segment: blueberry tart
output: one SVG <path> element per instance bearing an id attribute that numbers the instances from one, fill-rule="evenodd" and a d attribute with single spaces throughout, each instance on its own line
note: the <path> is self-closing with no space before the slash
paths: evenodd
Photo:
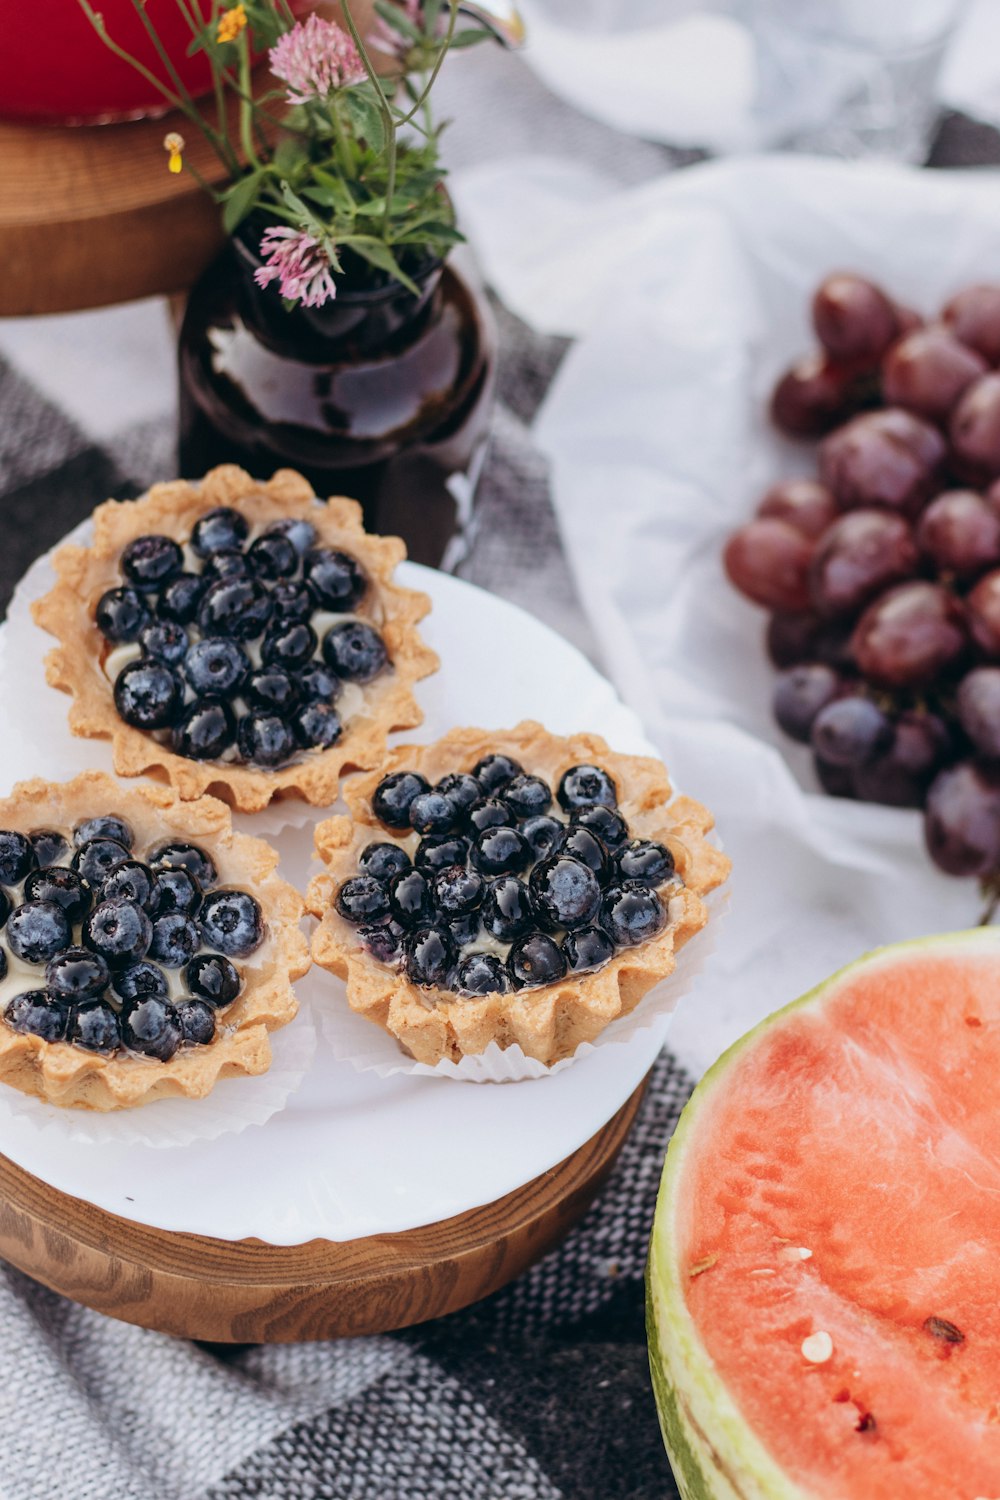
<path id="1" fill-rule="evenodd" d="M 283 470 L 259 484 L 235 466 L 221 466 L 195 485 L 182 481 L 154 486 L 139 502 L 106 502 L 95 511 L 92 546 L 64 545 L 53 558 L 58 584 L 32 607 L 35 621 L 61 642 L 47 657 L 47 681 L 74 698 L 68 718 L 73 734 L 112 740 L 115 771 L 127 777 L 147 773 L 169 782 L 183 801 L 211 792 L 243 812 L 259 811 L 273 799 L 293 795 L 320 807 L 335 801 L 341 771 L 376 766 L 384 756 L 387 733 L 421 722 L 413 684 L 437 668 L 437 658 L 422 642 L 415 627 L 431 606 L 426 596 L 393 583 L 393 570 L 405 554 L 401 540 L 366 535 L 357 503 L 342 498 L 319 502 L 302 476 Z"/>
<path id="2" fill-rule="evenodd" d="M 306 905 L 321 920 L 312 940 L 314 962 L 345 980 L 349 1004 L 393 1035 L 416 1060 L 428 1064 L 514 1045 L 545 1065 L 560 1061 L 634 1006 L 675 967 L 676 953 L 708 920 L 704 896 L 727 877 L 729 861 L 707 838 L 713 819 L 701 805 L 673 794 L 663 766 L 654 759 L 616 754 L 596 735 L 556 738 L 535 722 L 524 722 L 512 731 L 455 730 L 433 745 L 396 747 L 377 771 L 348 779 L 343 789 L 350 815 L 328 818 L 316 829 L 317 850 L 327 869 L 310 884 Z"/>
<path id="3" fill-rule="evenodd" d="M 234 833 L 227 805 L 208 797 L 181 804 L 165 787 L 147 786 L 126 790 L 104 773 L 88 772 L 63 785 L 29 780 L 0 802 L 0 1080 L 54 1104 L 108 1112 L 171 1096 L 203 1097 L 220 1078 L 265 1073 L 272 1059 L 268 1033 L 292 1020 L 298 1007 L 291 984 L 309 967 L 307 943 L 300 930 L 301 897 L 276 874 L 277 855 L 264 841 Z"/>

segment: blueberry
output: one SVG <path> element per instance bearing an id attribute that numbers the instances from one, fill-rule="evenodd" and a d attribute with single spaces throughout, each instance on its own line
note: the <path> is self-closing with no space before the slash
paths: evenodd
<path id="1" fill-rule="evenodd" d="M 19 832 L 5 830 L 0 832 L 0 884 L 11 886 L 18 885 L 35 866 L 36 862 L 35 851 L 29 839 Z"/>
<path id="2" fill-rule="evenodd" d="M 566 771 L 560 781 L 557 795 L 561 806 L 569 811 L 579 808 L 601 805 L 613 808 L 617 806 L 617 793 L 615 783 L 606 771 L 594 765 L 582 764 L 573 767 Z"/>
<path id="3" fill-rule="evenodd" d="M 183 685 L 174 671 L 160 663 L 144 659 L 127 664 L 118 675 L 114 684 L 114 700 L 119 715 L 128 725 L 148 731 L 171 727 L 180 716 L 184 699 Z"/>
<path id="4" fill-rule="evenodd" d="M 484 795 L 491 796 L 504 788 L 517 776 L 523 773 L 523 768 L 515 759 L 499 753 L 492 753 L 482 758 L 473 768 L 472 774 L 480 784 Z"/>
<path id="5" fill-rule="evenodd" d="M 267 626 L 271 613 L 271 602 L 268 594 L 260 585 L 247 577 L 234 576 L 211 582 L 200 603 L 198 614 L 199 625 L 205 636 L 222 635 L 247 640 L 260 636 Z"/>
<path id="6" fill-rule="evenodd" d="M 141 862 L 133 859 L 125 861 L 115 866 L 102 885 L 99 900 L 104 901 L 117 898 L 132 901 L 148 910 L 154 886 L 154 876 L 149 867 Z"/>
<path id="7" fill-rule="evenodd" d="M 148 606 L 142 595 L 132 588 L 118 587 L 106 591 L 97 602 L 95 617 L 98 628 L 106 639 L 113 644 L 122 644 L 136 642 L 150 618 Z"/>
<path id="8" fill-rule="evenodd" d="M 171 912 L 157 918 L 152 925 L 152 936 L 148 951 L 150 959 L 169 969 L 181 968 L 193 958 L 201 943 L 201 934 L 197 923 L 180 912 Z"/>
<path id="9" fill-rule="evenodd" d="M 666 913 L 657 892 L 635 882 L 629 882 L 608 890 L 601 907 L 601 924 L 618 947 L 635 946 L 655 936 L 666 925 Z"/>
<path id="10" fill-rule="evenodd" d="M 389 907 L 392 917 L 404 927 L 412 927 L 425 924 L 433 918 L 435 910 L 431 884 L 420 870 L 410 869 L 392 877 L 388 884 Z"/>
<path id="11" fill-rule="evenodd" d="M 177 542 L 166 536 L 157 534 L 141 536 L 130 542 L 121 553 L 121 570 L 128 582 L 138 590 L 157 592 L 162 589 L 181 573 L 183 566 L 183 551 Z"/>
<path id="12" fill-rule="evenodd" d="M 580 861 L 561 852 L 535 865 L 530 875 L 529 884 L 533 900 L 541 922 L 550 928 L 572 928 L 592 924 L 598 913 L 601 899 L 601 886 L 594 872 Z"/>
<path id="13" fill-rule="evenodd" d="M 493 876 L 522 871 L 531 861 L 531 851 L 525 839 L 517 830 L 507 827 L 489 827 L 477 836 L 470 851 L 470 863 L 484 875 Z"/>
<path id="14" fill-rule="evenodd" d="M 148 916 L 139 906 L 119 898 L 99 904 L 85 920 L 82 933 L 83 943 L 107 962 L 112 969 L 125 968 L 137 963 L 147 953 L 152 935 L 152 925 Z"/>
<path id="15" fill-rule="evenodd" d="M 533 854 L 538 858 L 543 858 L 557 851 L 566 837 L 566 827 L 554 818 L 543 814 L 527 819 L 519 829 L 527 841 Z"/>
<path id="16" fill-rule="evenodd" d="M 146 655 L 156 661 L 168 666 L 174 666 L 182 662 L 188 650 L 189 642 L 186 630 L 179 624 L 170 620 L 150 622 L 143 630 L 140 637 L 140 642 Z"/>
<path id="17" fill-rule="evenodd" d="M 285 713 L 295 706 L 299 698 L 299 689 L 289 672 L 277 666 L 264 666 L 252 671 L 247 680 L 244 697 L 255 708 Z"/>
<path id="18" fill-rule="evenodd" d="M 589 868 L 603 884 L 608 868 L 608 859 L 606 850 L 598 837 L 587 828 L 573 825 L 568 831 L 565 839 L 560 846 L 560 852 L 578 860 Z"/>
<path id="19" fill-rule="evenodd" d="M 274 768 L 289 760 L 297 749 L 296 741 L 287 721 L 276 713 L 254 710 L 244 716 L 238 723 L 237 740 L 240 752 L 245 761 L 268 768 Z"/>
<path id="20" fill-rule="evenodd" d="M 247 522 L 239 512 L 229 507 L 218 507 L 204 514 L 194 526 L 190 540 L 193 549 L 201 558 L 207 558 L 216 552 L 226 550 L 240 550 L 248 535 L 249 529 Z"/>
<path id="21" fill-rule="evenodd" d="M 481 876 L 461 865 L 447 867 L 436 874 L 433 881 L 433 895 L 435 904 L 443 917 L 449 919 L 466 914 L 478 908 L 483 900 L 485 885 Z"/>
<path id="22" fill-rule="evenodd" d="M 359 621 L 349 621 L 333 626 L 323 640 L 323 656 L 326 664 L 342 678 L 363 683 L 370 681 L 386 668 L 389 661 L 387 650 L 381 637 L 371 626 Z"/>
<path id="23" fill-rule="evenodd" d="M 236 741 L 236 720 L 230 705 L 218 698 L 204 697 L 195 699 L 185 710 L 173 732 L 173 747 L 177 753 L 189 759 L 202 760 L 218 760 Z"/>
<path id="24" fill-rule="evenodd" d="M 412 869 L 412 862 L 408 854 L 401 846 L 394 843 L 382 841 L 369 843 L 362 851 L 358 860 L 359 868 L 366 874 L 381 882 L 385 883 L 394 876 Z"/>
<path id="25" fill-rule="evenodd" d="M 124 1003 L 121 1018 L 121 1028 L 124 1044 L 133 1051 L 166 1062 L 174 1056 L 183 1039 L 180 1021 L 174 1006 L 161 996 L 148 995 Z"/>
<path id="26" fill-rule="evenodd" d="M 0 888 L 0 928 L 4 927 L 12 908 L 12 901 L 8 894 Z"/>
<path id="27" fill-rule="evenodd" d="M 129 852 L 124 845 L 111 838 L 99 837 L 79 846 L 72 857 L 72 868 L 87 885 L 96 890 L 103 886 L 105 880 L 116 866 L 128 860 Z"/>
<path id="28" fill-rule="evenodd" d="M 68 854 L 69 846 L 68 841 L 61 832 L 54 830 L 43 829 L 33 831 L 29 836 L 37 865 L 42 868 L 55 865 Z"/>
<path id="29" fill-rule="evenodd" d="M 49 902 L 60 906 L 65 913 L 70 926 L 83 920 L 91 905 L 92 897 L 89 887 L 75 870 L 61 865 L 33 872 L 25 880 L 24 895 L 26 900 Z"/>
<path id="30" fill-rule="evenodd" d="M 522 881 L 513 876 L 503 876 L 491 882 L 487 889 L 481 911 L 482 924 L 486 931 L 500 940 L 509 942 L 525 934 L 537 924 L 529 889 Z"/>
<path id="31" fill-rule="evenodd" d="M 45 990 L 35 990 L 22 993 L 12 998 L 4 1012 L 4 1020 L 12 1029 L 23 1034 L 35 1035 L 48 1042 L 58 1042 L 65 1039 L 69 1021 L 69 1008 L 57 999 L 49 996 Z"/>
<path id="32" fill-rule="evenodd" d="M 507 964 L 508 972 L 515 987 L 535 987 L 554 982 L 564 977 L 566 970 L 566 961 L 558 945 L 547 935 L 536 932 L 518 939 L 513 945 L 508 955 Z"/>
<path id="33" fill-rule="evenodd" d="M 291 540 L 276 532 L 270 532 L 257 538 L 250 546 L 246 555 L 250 571 L 262 580 L 273 581 L 292 576 L 298 571 L 299 555 Z"/>
<path id="34" fill-rule="evenodd" d="M 512 827 L 515 821 L 514 814 L 506 803 L 497 798 L 487 798 L 474 803 L 468 810 L 466 815 L 468 824 L 472 831 L 481 833 L 490 828 L 499 827 Z"/>
<path id="35" fill-rule="evenodd" d="M 247 560 L 243 553 L 234 550 L 216 552 L 207 562 L 201 575 L 206 589 L 213 583 L 225 578 L 248 577 L 250 572 Z"/>
<path id="36" fill-rule="evenodd" d="M 458 810 L 455 805 L 447 796 L 435 791 L 419 792 L 410 804 L 409 815 L 411 827 L 421 835 L 434 834 L 447 834 L 455 832 L 459 816 Z"/>
<path id="37" fill-rule="evenodd" d="M 236 890 L 219 890 L 210 893 L 203 900 L 199 918 L 207 945 L 230 957 L 247 957 L 261 945 L 265 936 L 265 926 L 261 907 L 254 897 L 247 892 Z"/>
<path id="38" fill-rule="evenodd" d="M 103 815 L 84 820 L 75 826 L 73 832 L 73 842 L 77 848 L 96 839 L 110 839 L 124 847 L 127 851 L 132 849 L 135 841 L 135 836 L 130 824 L 124 819 L 115 815 Z"/>
<path id="39" fill-rule="evenodd" d="M 444 987 L 455 959 L 454 943 L 448 930 L 442 926 L 423 926 L 408 934 L 404 940 L 405 968 L 408 977 L 414 984 L 437 987 Z"/>
<path id="40" fill-rule="evenodd" d="M 312 594 L 303 582 L 284 580 L 273 586 L 270 593 L 274 619 L 288 621 L 296 620 L 308 622 L 316 607 Z"/>
<path id="41" fill-rule="evenodd" d="M 573 810 L 571 814 L 571 825 L 584 827 L 596 836 L 608 850 L 614 851 L 627 841 L 629 834 L 628 824 L 618 811 L 612 808 L 600 805 L 596 805 Z"/>
<path id="42" fill-rule="evenodd" d="M 216 867 L 207 852 L 197 846 L 182 842 L 169 842 L 158 846 L 147 854 L 147 861 L 154 870 L 165 869 L 184 869 L 195 878 L 202 890 L 212 886 L 218 878 Z"/>
<path id="43" fill-rule="evenodd" d="M 479 938 L 481 932 L 480 911 L 474 911 L 455 918 L 448 919 L 445 924 L 458 950 L 469 946 Z"/>
<path id="44" fill-rule="evenodd" d="M 284 517 L 268 525 L 267 534 L 287 537 L 300 555 L 304 555 L 312 546 L 317 536 L 316 528 L 306 518 Z"/>
<path id="45" fill-rule="evenodd" d="M 502 789 L 502 798 L 512 810 L 518 820 L 544 814 L 552 804 L 552 793 L 546 782 L 539 777 L 519 773 Z"/>
<path id="46" fill-rule="evenodd" d="M 262 661 L 268 665 L 276 665 L 291 669 L 302 666 L 313 657 L 318 645 L 317 635 L 310 625 L 302 621 L 279 620 L 269 628 L 263 639 L 261 650 Z"/>
<path id="47" fill-rule="evenodd" d="M 390 909 L 388 891 L 380 881 L 369 875 L 351 877 L 341 885 L 336 898 L 336 908 L 342 917 L 353 924 L 377 922 L 389 916 Z"/>
<path id="48" fill-rule="evenodd" d="M 599 927 L 589 926 L 567 933 L 562 948 L 570 972 L 584 972 L 597 969 L 610 960 L 616 948 L 608 934 Z"/>
<path id="49" fill-rule="evenodd" d="M 347 553 L 326 549 L 317 549 L 307 552 L 303 563 L 304 574 L 318 602 L 323 609 L 339 613 L 351 612 L 364 596 L 367 586 L 366 574 L 356 560 Z"/>
<path id="50" fill-rule="evenodd" d="M 112 988 L 122 1001 L 128 1001 L 148 996 L 168 997 L 169 987 L 167 977 L 159 967 L 148 961 L 142 960 L 115 973 L 111 981 Z"/>
<path id="51" fill-rule="evenodd" d="M 324 663 L 314 661 L 307 664 L 296 676 L 302 698 L 307 701 L 335 702 L 342 692 L 342 681 Z"/>
<path id="52" fill-rule="evenodd" d="M 636 881 L 651 888 L 670 880 L 674 873 L 675 863 L 671 852 L 661 843 L 647 840 L 633 839 L 617 855 L 616 864 L 620 879 L 624 881 Z"/>
<path id="53" fill-rule="evenodd" d="M 474 997 L 507 992 L 510 986 L 506 970 L 500 958 L 489 952 L 471 952 L 464 956 L 458 964 L 454 979 L 454 987 L 459 994 Z"/>
<path id="54" fill-rule="evenodd" d="M 71 942 L 71 925 L 62 907 L 53 902 L 29 901 L 12 911 L 6 926 L 7 943 L 14 955 L 30 965 L 46 963 Z"/>
<path id="55" fill-rule="evenodd" d="M 207 1045 L 215 1038 L 216 1026 L 214 1012 L 210 1004 L 199 998 L 194 998 L 187 1000 L 182 1000 L 176 1008 L 184 1042 L 199 1045 Z"/>
<path id="56" fill-rule="evenodd" d="M 171 582 L 160 597 L 158 613 L 161 618 L 182 625 L 190 624 L 195 619 L 201 599 L 207 586 L 203 578 L 195 574 L 183 573 Z"/>
<path id="57" fill-rule="evenodd" d="M 482 796 L 482 791 L 476 779 L 469 774 L 451 773 L 442 778 L 432 789 L 436 792 L 445 796 L 462 812 L 468 811 Z"/>
<path id="58" fill-rule="evenodd" d="M 372 797 L 373 810 L 382 823 L 391 828 L 409 828 L 409 810 L 414 797 L 430 788 L 425 778 L 417 773 L 403 771 L 392 773 L 381 779 Z"/>
<path id="59" fill-rule="evenodd" d="M 230 960 L 219 954 L 199 954 L 192 958 L 184 970 L 184 980 L 193 995 L 221 1009 L 230 1005 L 238 996 L 242 987 L 239 972 Z"/>
<path id="60" fill-rule="evenodd" d="M 292 711 L 289 722 L 296 740 L 303 749 L 326 749 L 337 743 L 342 733 L 342 723 L 339 713 L 332 705 L 320 702 L 303 704 Z"/>
<path id="61" fill-rule="evenodd" d="M 466 838 L 431 835 L 421 840 L 415 853 L 414 862 L 417 867 L 432 872 L 438 871 L 450 865 L 466 863 L 469 851 L 469 842 Z"/>
<path id="62" fill-rule="evenodd" d="M 405 930 L 399 923 L 391 920 L 379 925 L 366 925 L 359 928 L 358 935 L 362 945 L 371 956 L 381 963 L 394 964 L 399 960 L 402 952 L 402 942 Z"/>
<path id="63" fill-rule="evenodd" d="M 8 962 L 6 952 L 0 947 L 0 980 L 6 977 L 8 970 Z"/>
<path id="64" fill-rule="evenodd" d="M 197 879 L 184 869 L 162 869 L 157 872 L 153 882 L 147 908 L 153 920 L 175 911 L 190 917 L 196 912 L 201 900 L 201 890 Z"/>
<path id="65" fill-rule="evenodd" d="M 236 693 L 250 672 L 252 664 L 245 650 L 234 640 L 227 638 L 206 638 L 191 644 L 184 661 L 184 674 L 195 693 L 224 697 Z"/>
<path id="66" fill-rule="evenodd" d="M 67 1038 L 70 1042 L 87 1050 L 105 1055 L 112 1055 L 121 1045 L 121 1030 L 118 1015 L 112 1006 L 102 999 L 88 999 L 75 1007 L 70 1018 Z"/>
<path id="67" fill-rule="evenodd" d="M 62 950 L 49 960 L 46 969 L 46 986 L 51 993 L 72 1001 L 96 998 L 102 994 L 110 981 L 110 971 L 103 959 L 82 946 L 70 946 Z"/>

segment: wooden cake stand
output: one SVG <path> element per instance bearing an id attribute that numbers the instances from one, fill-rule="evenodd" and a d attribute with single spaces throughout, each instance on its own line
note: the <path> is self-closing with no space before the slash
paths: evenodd
<path id="1" fill-rule="evenodd" d="M 494 1292 L 555 1246 L 590 1204 L 605 1179 L 633 1123 L 645 1086 L 645 1080 L 608 1123 L 569 1158 L 538 1178 L 493 1203 L 423 1228 L 340 1243 L 319 1240 L 285 1248 L 257 1240 L 229 1241 L 153 1229 L 116 1216 L 56 1190 L 0 1156 L 0 1256 L 56 1292 L 122 1320 L 175 1335 L 213 1342 L 288 1342 L 387 1332 L 458 1310 Z"/>

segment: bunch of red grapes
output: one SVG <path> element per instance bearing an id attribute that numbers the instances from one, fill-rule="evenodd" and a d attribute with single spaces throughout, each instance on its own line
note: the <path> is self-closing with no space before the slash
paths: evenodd
<path id="1" fill-rule="evenodd" d="M 772 709 L 784 733 L 811 746 L 820 783 L 831 794 L 923 810 L 927 846 L 937 866 L 954 875 L 1000 876 L 1000 286 L 972 286 L 956 294 L 929 323 L 859 275 L 835 274 L 823 281 L 812 301 L 813 323 L 821 348 L 789 369 L 774 389 L 770 415 L 784 434 L 818 439 L 819 477 L 778 483 L 763 496 L 754 519 L 730 537 L 725 550 L 725 571 L 738 590 L 771 612 L 766 643 L 778 676 Z"/>

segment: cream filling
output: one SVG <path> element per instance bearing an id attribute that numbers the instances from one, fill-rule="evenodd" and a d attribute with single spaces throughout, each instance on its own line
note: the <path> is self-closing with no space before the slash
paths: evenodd
<path id="1" fill-rule="evenodd" d="M 308 621 L 317 636 L 317 647 L 310 660 L 324 665 L 322 647 L 325 637 L 334 626 L 348 622 L 373 624 L 380 629 L 384 623 L 384 611 L 377 596 L 373 600 L 372 619 L 367 619 L 355 613 L 337 613 L 325 610 L 316 610 Z M 357 682 L 342 681 L 341 691 L 334 703 L 345 730 L 354 719 L 370 716 L 364 687 Z M 124 668 L 142 657 L 142 648 L 137 642 L 115 646 L 104 658 L 100 666 L 106 679 L 113 685 Z M 182 547 L 185 571 L 200 575 L 205 564 L 186 541 Z M 251 642 L 239 641 L 255 669 L 262 665 L 261 649 L 262 637 Z M 234 743 L 218 759 L 225 764 L 243 763 L 238 748 Z M 241 695 L 230 699 L 235 712 L 240 716 L 250 707 Z M 161 744 L 169 745 L 172 738 L 170 730 L 152 731 L 151 737 Z M 252 527 L 245 544 L 246 548 L 267 531 L 267 526 Z M 181 673 L 186 706 L 198 697 Z M 186 627 L 192 644 L 203 638 L 195 625 Z M 298 752 L 303 756 L 319 753 L 314 749 Z"/>

